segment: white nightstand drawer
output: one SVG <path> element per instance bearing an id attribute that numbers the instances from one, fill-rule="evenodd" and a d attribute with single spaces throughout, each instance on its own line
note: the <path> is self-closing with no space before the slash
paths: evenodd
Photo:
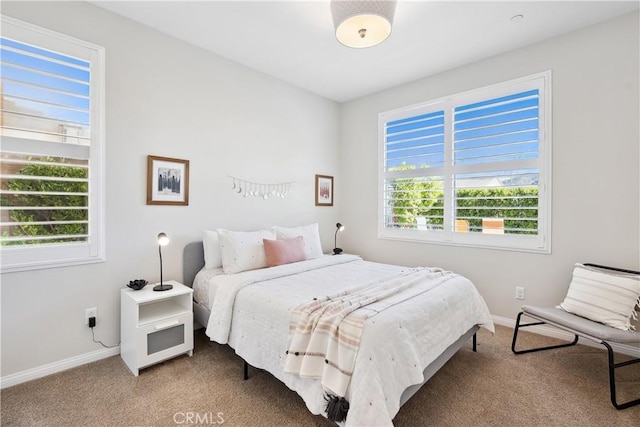
<path id="1" fill-rule="evenodd" d="M 193 348 L 193 314 L 191 312 L 152 323 L 149 323 L 138 327 L 136 332 L 138 344 L 137 348 L 139 365 L 140 368 L 162 361 L 180 354 L 190 352 Z"/>

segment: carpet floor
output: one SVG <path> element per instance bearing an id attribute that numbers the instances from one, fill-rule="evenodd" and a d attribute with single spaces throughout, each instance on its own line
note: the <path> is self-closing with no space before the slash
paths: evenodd
<path id="1" fill-rule="evenodd" d="M 302 399 L 267 372 L 251 368 L 249 381 L 242 381 L 242 362 L 230 347 L 209 342 L 202 331 L 195 331 L 194 357 L 181 356 L 143 370 L 139 377 L 134 377 L 119 356 L 113 357 L 1 390 L 1 426 L 169 426 L 184 425 L 269 426 L 335 426 L 323 417 L 309 413 Z M 472 353 L 469 342 L 403 407 L 394 419 L 394 426 L 598 426 L 640 427 L 640 405 L 619 412 L 610 404 L 606 351 L 581 345 L 563 349 L 515 356 L 510 350 L 512 329 L 496 325 L 495 336 L 483 330 L 478 333 L 478 353 Z M 640 363 L 621 368 L 619 375 L 619 402 L 640 397 Z M 522 331 L 523 345 L 549 344 L 559 341 Z"/>

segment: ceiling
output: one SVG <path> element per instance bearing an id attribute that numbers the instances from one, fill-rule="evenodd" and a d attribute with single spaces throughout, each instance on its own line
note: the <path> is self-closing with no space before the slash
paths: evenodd
<path id="1" fill-rule="evenodd" d="M 380 45 L 366 49 L 352 49 L 343 46 L 335 39 L 329 0 L 265 1 L 110 1 L 93 0 L 94 4 L 220 55 L 337 102 L 347 101 L 450 69 L 603 21 L 639 9 L 639 1 L 453 1 L 398 1 L 391 36 Z"/>

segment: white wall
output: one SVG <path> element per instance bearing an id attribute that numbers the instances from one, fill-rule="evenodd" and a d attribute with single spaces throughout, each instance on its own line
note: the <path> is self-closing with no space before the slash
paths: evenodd
<path id="1" fill-rule="evenodd" d="M 493 315 L 514 319 L 522 303 L 514 299 L 514 286 L 526 287 L 526 303 L 552 305 L 559 303 L 566 294 L 573 264 L 582 261 L 638 268 L 640 263 L 639 91 L 639 15 L 635 12 L 614 20 L 407 84 L 344 104 L 341 108 L 341 141 L 349 141 L 340 146 L 341 192 L 336 196 L 341 205 L 341 220 L 347 227 L 341 236 L 341 246 L 347 251 L 361 254 L 370 260 L 408 265 L 434 265 L 460 272 L 472 279 L 486 300 Z M 552 254 L 548 255 L 403 242 L 377 239 L 377 116 L 380 112 L 551 69 L 553 71 L 553 177 Z"/>
<path id="2" fill-rule="evenodd" d="M 337 164 L 339 109 L 337 104 L 167 36 L 85 2 L 2 2 L 3 14 L 101 45 L 106 48 L 106 90 L 107 262 L 101 264 L 18 273 L 3 274 L 1 288 L 1 377 L 76 357 L 102 349 L 91 341 L 91 332 L 84 324 L 85 308 L 98 307 L 96 337 L 109 345 L 119 343 L 120 289 L 132 279 L 160 280 L 156 235 L 162 230 L 171 237 L 171 244 L 163 249 L 164 278 L 182 280 L 182 251 L 186 243 L 199 240 L 203 229 L 219 227 L 249 229 L 273 225 L 298 225 L 319 221 L 324 250 L 332 249 L 338 204 L 332 208 L 314 206 L 314 173 L 338 176 Z M 151 154 L 190 160 L 190 202 L 188 207 L 146 206 L 146 156 Z M 242 198 L 231 191 L 231 181 L 227 175 L 265 183 L 295 181 L 292 193 L 285 199 Z"/>

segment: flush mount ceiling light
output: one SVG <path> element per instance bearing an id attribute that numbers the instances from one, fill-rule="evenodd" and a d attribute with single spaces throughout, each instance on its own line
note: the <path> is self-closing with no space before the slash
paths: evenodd
<path id="1" fill-rule="evenodd" d="M 397 0 L 368 1 L 364 0 L 331 0 L 331 11 L 337 38 L 339 42 L 348 47 L 357 48 L 364 48 L 373 46 L 382 42 L 390 35 L 396 6 Z"/>

